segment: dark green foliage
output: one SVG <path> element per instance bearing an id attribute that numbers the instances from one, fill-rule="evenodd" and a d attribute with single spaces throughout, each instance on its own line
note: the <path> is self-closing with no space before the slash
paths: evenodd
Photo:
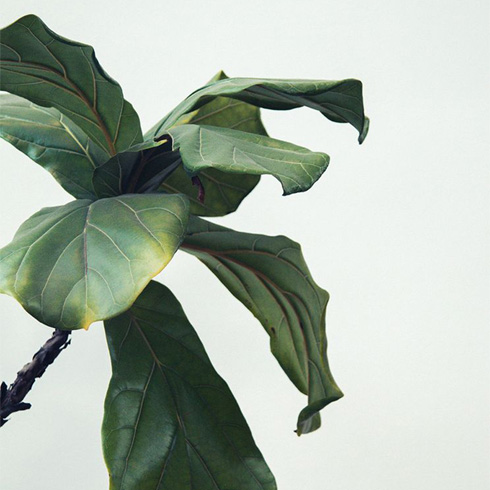
<path id="1" fill-rule="evenodd" d="M 308 405 L 301 411 L 297 424 L 298 436 L 320 427 L 320 410 L 343 395 L 332 377 L 326 356 L 325 313 L 329 294 L 314 283 L 298 244 L 285 237 L 274 237 L 236 232 L 203 220 L 197 216 L 221 216 L 234 211 L 266 173 L 280 180 L 285 195 L 310 189 L 328 167 L 328 155 L 269 137 L 261 121 L 260 108 L 283 110 L 306 107 L 316 110 L 333 122 L 349 123 L 358 131 L 360 144 L 368 132 L 368 119 L 364 116 L 361 81 L 351 79 L 338 81 L 229 78 L 222 72 L 183 101 L 143 136 L 137 114 L 123 96 L 120 86 L 100 67 L 92 47 L 60 37 L 32 14 L 1 30 L 0 90 L 10 93 L 0 95 L 0 136 L 49 171 L 75 200 L 63 206 L 42 209 L 21 226 L 11 243 L 0 249 L 0 291 L 15 297 L 32 316 L 50 327 L 73 330 L 104 320 L 113 370 L 106 401 L 103 434 L 104 453 L 110 475 L 111 490 L 139 490 L 276 489 L 275 482 L 229 389 L 212 366 L 197 335 L 170 290 L 150 280 L 164 268 L 179 248 L 199 258 L 259 320 L 270 337 L 271 351 L 295 386 L 308 397 Z"/>

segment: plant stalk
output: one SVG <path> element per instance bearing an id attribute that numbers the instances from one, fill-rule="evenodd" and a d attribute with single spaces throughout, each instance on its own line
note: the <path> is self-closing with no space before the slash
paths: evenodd
<path id="1" fill-rule="evenodd" d="M 70 331 L 65 331 L 56 329 L 51 337 L 45 343 L 34 355 L 32 361 L 28 363 L 18 372 L 15 381 L 8 388 L 6 383 L 2 382 L 0 389 L 0 428 L 9 420 L 7 418 L 13 413 L 31 408 L 31 404 L 23 402 L 28 393 L 31 389 L 36 379 L 41 377 L 47 368 L 70 343 Z"/>

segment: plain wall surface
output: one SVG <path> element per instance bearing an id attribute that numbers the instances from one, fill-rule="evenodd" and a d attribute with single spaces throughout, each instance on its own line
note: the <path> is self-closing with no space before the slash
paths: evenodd
<path id="1" fill-rule="evenodd" d="M 370 133 L 361 147 L 353 127 L 332 123 L 314 111 L 303 109 L 284 112 L 262 111 L 270 135 L 330 154 L 332 164 L 310 192 L 283 198 L 278 182 L 266 177 L 234 215 L 215 221 L 237 229 L 271 235 L 284 234 L 300 242 L 315 281 L 332 294 L 327 313 L 328 352 L 333 372 L 346 397 L 322 411 L 323 427 L 315 433 L 298 438 L 293 431 L 298 413 L 307 401 L 288 380 L 269 351 L 267 335 L 250 313 L 195 259 L 180 252 L 158 278 L 174 291 L 200 336 L 215 366 L 233 390 L 258 444 L 277 479 L 279 490 L 487 490 L 490 486 L 489 240 L 490 126 L 490 7 L 488 1 L 260 1 L 35 1 L 3 2 L 0 13 L 2 27 L 29 13 L 35 13 L 60 35 L 93 45 L 104 69 L 122 85 L 126 99 L 135 105 L 145 130 L 222 68 L 231 76 L 338 79 L 354 77 L 363 80 L 366 112 L 372 121 Z M 15 414 L 0 432 L 0 487 L 6 490 L 92 490 L 108 488 L 100 441 L 103 400 L 111 371 L 102 326 L 95 323 L 88 332 L 75 332 L 71 344 L 28 395 L 32 410 Z M 0 246 L 7 244 L 20 224 L 41 207 L 64 204 L 71 199 L 47 172 L 7 143 L 0 140 Z M 0 296 L 1 352 L 0 379 L 10 382 L 52 332 L 29 316 L 11 297 Z"/>

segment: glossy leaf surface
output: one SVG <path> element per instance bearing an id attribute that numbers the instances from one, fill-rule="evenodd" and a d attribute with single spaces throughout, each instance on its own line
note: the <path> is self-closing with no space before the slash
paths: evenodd
<path id="1" fill-rule="evenodd" d="M 328 404 L 342 397 L 342 393 L 333 379 L 326 356 L 325 313 L 328 300 L 328 293 L 316 285 L 311 276 L 298 244 L 283 236 L 271 237 L 262 235 L 237 232 L 194 217 L 189 222 L 188 233 L 181 248 L 199 258 L 218 278 L 261 322 L 271 339 L 271 350 L 286 373 L 299 390 L 308 395 L 308 406 L 298 415 L 297 434 L 312 432 L 320 426 L 320 417 L 318 412 Z"/>
<path id="2" fill-rule="evenodd" d="M 229 388 L 213 368 L 199 339 L 177 300 L 165 286 L 152 281 L 129 310 L 116 318 L 105 322 L 113 372 L 105 403 L 105 413 L 102 431 L 104 456 L 109 470 L 111 490 L 276 490 L 274 479 L 253 440 L 251 433 Z"/>
<path id="3" fill-rule="evenodd" d="M 337 81 L 311 80 L 234 78 L 230 78 L 210 83 L 194 92 L 158 123 L 144 136 L 148 140 L 150 136 L 158 138 L 179 121 L 186 114 L 195 110 L 219 96 L 240 100 L 259 107 L 278 110 L 286 110 L 301 107 L 308 107 L 319 111 L 326 117 L 335 122 L 349 123 L 358 130 L 360 144 L 364 140 L 368 129 L 368 121 L 364 114 L 362 94 L 362 85 L 360 81 L 352 79 Z"/>
<path id="4" fill-rule="evenodd" d="M 94 202 L 87 200 L 78 200 L 59 207 L 44 208 L 26 221 L 19 229 L 11 243 L 0 250 L 0 291 L 16 298 L 29 313 L 41 322 L 53 327 L 64 329 L 87 328 L 92 322 L 109 318 L 127 309 L 152 278 L 161 271 L 170 260 L 181 242 L 186 227 L 188 215 L 188 200 L 180 195 L 126 195 L 119 198 L 105 199 Z"/>
<path id="5" fill-rule="evenodd" d="M 205 190 L 206 198 L 202 204 L 198 199 L 198 189 L 192 185 L 188 175 L 183 168 L 178 168 L 162 185 L 162 189 L 168 192 L 184 193 L 189 196 L 191 203 L 191 212 L 196 215 L 211 216 L 221 216 L 235 211 L 243 199 L 250 193 L 260 180 L 260 175 L 234 175 L 210 168 L 200 172 L 199 177 Z M 234 129 L 260 135 L 268 135 L 262 123 L 259 108 L 241 101 L 218 96 L 195 111 L 185 114 L 176 124 L 191 124 L 204 125 Z M 229 78 L 221 70 L 209 83 Z"/>
<path id="6" fill-rule="evenodd" d="M 198 174 L 202 169 L 212 168 L 231 173 L 259 175 L 267 174 L 272 175 L 281 182 L 285 195 L 306 190 L 311 187 L 327 168 L 329 161 L 328 155 L 314 152 L 299 146 L 265 136 L 242 132 L 231 129 L 189 124 L 176 127 L 167 131 L 172 138 L 174 150 L 179 150 L 186 170 L 192 174 Z"/>
<path id="7" fill-rule="evenodd" d="M 0 99 L 0 136 L 25 154 L 52 174 L 65 190 L 77 198 L 84 199 L 93 199 L 95 195 L 92 180 L 94 169 L 107 159 L 107 154 L 90 140 L 87 135 L 70 120 L 56 109 L 38 106 L 23 98 L 8 94 L 1 94 Z"/>
<path id="8" fill-rule="evenodd" d="M 142 140 L 139 118 L 130 103 L 124 100 L 121 87 L 105 73 L 96 58 L 92 47 L 66 39 L 53 32 L 36 15 L 26 15 L 1 31 L 0 58 L 0 66 L 2 73 L 0 80 L 0 89 L 25 98 L 38 105 L 46 107 L 53 107 L 69 118 L 110 156 L 123 151 Z"/>

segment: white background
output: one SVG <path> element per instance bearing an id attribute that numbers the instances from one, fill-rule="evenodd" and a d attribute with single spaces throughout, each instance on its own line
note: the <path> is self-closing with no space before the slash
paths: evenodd
<path id="1" fill-rule="evenodd" d="M 327 322 L 330 360 L 335 377 L 347 396 L 324 410 L 322 430 L 299 438 L 293 433 L 297 414 L 305 403 L 269 353 L 267 336 L 253 316 L 196 260 L 180 252 L 159 278 L 172 288 L 198 331 L 216 368 L 231 386 L 281 490 L 487 490 L 490 484 L 489 214 L 490 15 L 488 0 L 294 1 L 78 1 L 3 1 L 0 17 L 3 26 L 30 12 L 40 15 L 60 35 L 93 45 L 105 70 L 122 84 L 126 98 L 134 104 L 146 129 L 222 67 L 230 76 L 340 79 L 354 77 L 363 80 L 366 111 L 373 123 L 365 144 L 358 146 L 353 128 L 332 123 L 318 114 L 304 109 L 263 115 L 269 134 L 331 155 L 331 167 L 309 193 L 282 198 L 279 184 L 267 177 L 234 215 L 219 221 L 240 230 L 286 235 L 301 242 L 314 279 L 331 293 Z M 108 487 L 100 446 L 102 404 L 110 372 L 102 326 L 97 323 L 87 332 L 75 332 L 73 342 L 28 395 L 32 410 L 14 415 L 1 431 L 0 484 L 4 490 L 96 490 Z M 62 204 L 71 200 L 50 175 L 4 141 L 0 146 L 0 241 L 6 245 L 21 222 L 42 207 Z M 10 382 L 52 331 L 32 319 L 8 296 L 0 299 L 1 347 L 0 378 Z"/>

